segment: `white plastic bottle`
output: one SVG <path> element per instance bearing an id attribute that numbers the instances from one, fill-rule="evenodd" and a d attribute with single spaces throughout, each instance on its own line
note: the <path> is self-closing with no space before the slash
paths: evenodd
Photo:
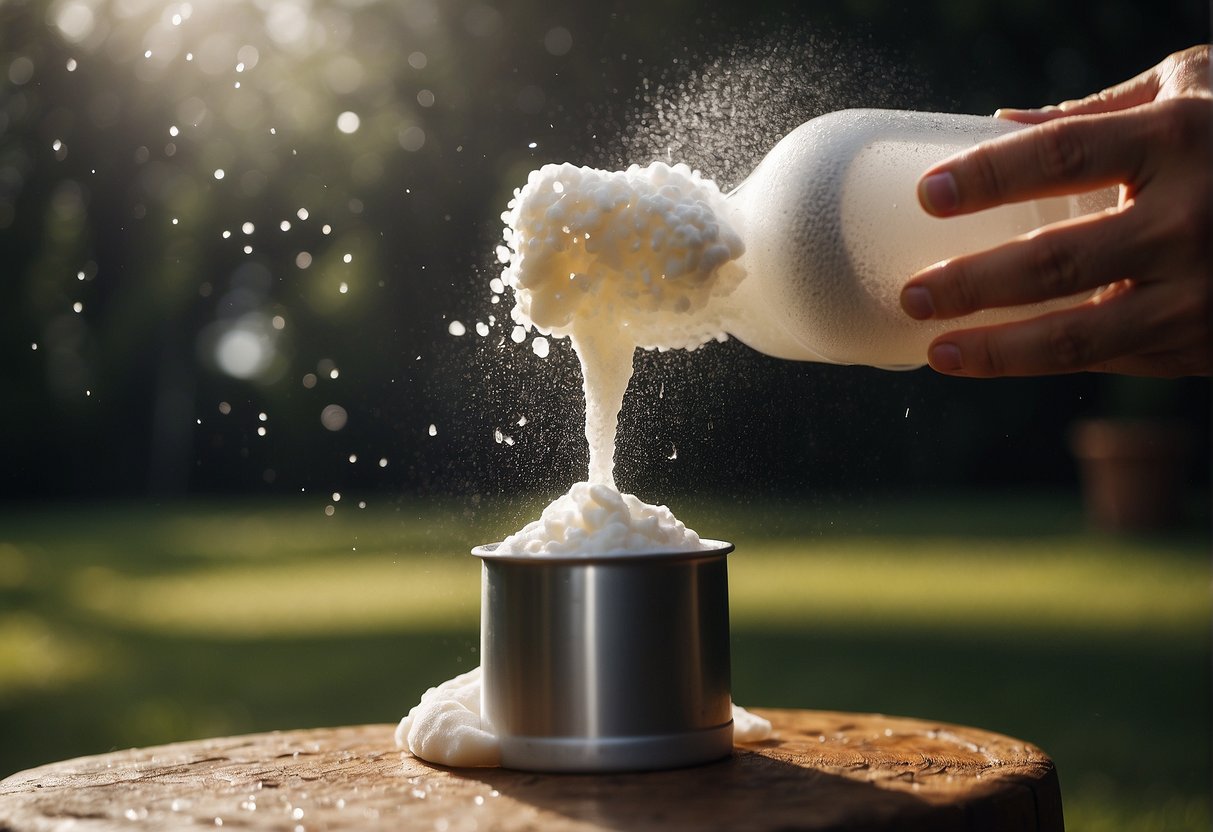
<path id="1" fill-rule="evenodd" d="M 739 262 L 747 274 L 729 298 L 728 332 L 753 348 L 777 357 L 899 369 L 924 365 L 928 344 L 939 333 L 979 324 L 1026 318 L 1078 299 L 981 312 L 957 320 L 918 322 L 900 309 L 899 292 L 912 273 L 941 260 L 991 247 L 1046 224 L 1115 205 L 1115 188 L 1077 197 L 1054 198 L 1002 206 L 972 215 L 942 219 L 927 214 L 917 202 L 917 180 L 929 166 L 966 147 L 1022 127 L 1015 123 L 989 117 L 864 109 L 834 112 L 807 122 L 782 139 L 728 199 L 730 219 L 747 247 Z"/>

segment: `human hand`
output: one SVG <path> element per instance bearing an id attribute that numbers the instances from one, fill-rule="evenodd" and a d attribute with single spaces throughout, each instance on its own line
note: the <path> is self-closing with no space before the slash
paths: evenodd
<path id="1" fill-rule="evenodd" d="M 1120 184 L 1121 196 L 1118 207 L 1050 225 L 991 249 L 938 263 L 913 275 L 901 292 L 901 307 L 914 319 L 948 319 L 991 307 L 1007 307 L 1103 289 L 1075 307 L 1018 322 L 955 331 L 937 337 L 928 348 L 928 363 L 939 372 L 972 377 L 1040 375 L 1088 370 L 1167 377 L 1210 374 L 1210 301 L 1213 279 L 1210 232 L 1213 227 L 1213 93 L 1210 89 L 1210 47 L 1204 44 L 1175 54 L 1135 78 L 1087 98 L 1037 110 L 999 111 L 999 115 L 1035 126 L 977 145 L 930 168 L 919 181 L 919 200 L 928 212 L 941 217 L 970 213 L 1004 203 L 1080 193 Z"/>

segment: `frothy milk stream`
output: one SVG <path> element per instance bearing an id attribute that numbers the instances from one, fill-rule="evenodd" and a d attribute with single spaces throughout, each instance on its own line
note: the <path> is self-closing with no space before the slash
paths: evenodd
<path id="1" fill-rule="evenodd" d="M 501 543 L 498 551 L 529 555 L 649 553 L 702 549 L 699 536 L 676 519 L 667 507 L 650 505 L 615 488 L 613 460 L 618 417 L 632 373 L 635 349 L 694 349 L 711 340 L 725 340 L 719 301 L 731 293 L 744 274 L 736 262 L 745 248 L 728 221 L 723 196 L 716 184 L 683 165 L 655 164 L 612 172 L 565 164 L 549 165 L 533 172 L 503 214 L 505 245 L 499 249 L 504 282 L 514 289 L 516 303 L 511 315 L 517 324 L 557 338 L 568 337 L 581 363 L 586 404 L 585 432 L 589 448 L 589 476 L 547 507 L 541 517 Z M 481 725 L 479 667 L 430 690 L 397 726 L 396 744 L 431 762 L 455 766 L 498 765 L 498 740 Z M 770 734 L 770 723 L 733 705 L 735 742 L 756 742 Z"/>

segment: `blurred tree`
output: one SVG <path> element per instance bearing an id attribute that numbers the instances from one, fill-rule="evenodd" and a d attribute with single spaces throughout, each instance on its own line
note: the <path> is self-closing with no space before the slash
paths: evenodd
<path id="1" fill-rule="evenodd" d="M 1134 2 L 975 4 L 941 0 L 910 6 L 877 0 L 830 3 L 602 3 L 328 0 L 170 2 L 6 0 L 0 6 L 0 343 L 6 359 L 2 493 L 10 497 L 359 489 L 493 491 L 505 488 L 562 488 L 581 464 L 578 379 L 566 348 L 542 363 L 507 339 L 509 297 L 490 297 L 500 212 L 529 169 L 551 159 L 612 166 L 662 156 L 691 163 L 733 185 L 786 129 L 829 108 L 868 105 L 977 111 L 1075 96 L 1126 77 L 1207 33 L 1208 9 L 1188 0 L 1145 10 Z M 1086 378 L 983 385 L 849 368 L 779 365 L 732 344 L 688 356 L 643 356 L 621 448 L 624 482 L 678 490 L 713 481 L 735 488 L 840 489 L 1070 481 L 1063 425 L 1089 401 L 1095 382 Z M 1187 386 L 1188 417 L 1206 419 L 1207 386 Z M 345 414 L 342 428 L 320 416 L 333 404 Z M 467 324 L 466 336 L 447 334 L 453 318 Z"/>

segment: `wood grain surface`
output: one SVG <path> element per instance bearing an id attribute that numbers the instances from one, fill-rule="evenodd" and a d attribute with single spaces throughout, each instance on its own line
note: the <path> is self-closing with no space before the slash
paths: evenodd
<path id="1" fill-rule="evenodd" d="M 440 832 L 483 830 L 895 830 L 1062 830 L 1061 800 L 1054 765 L 1040 749 L 1015 739 L 972 728 L 905 718 L 831 712 L 757 709 L 776 727 L 771 740 L 738 748 L 731 759 L 705 766 L 661 772 L 606 775 L 543 775 L 495 769 L 451 769 L 432 766 L 394 749 L 391 725 L 379 725 L 288 731 L 195 741 L 75 759 L 27 770 L 0 781 L 0 831 L 224 828 L 306 830 L 436 830 Z"/>

